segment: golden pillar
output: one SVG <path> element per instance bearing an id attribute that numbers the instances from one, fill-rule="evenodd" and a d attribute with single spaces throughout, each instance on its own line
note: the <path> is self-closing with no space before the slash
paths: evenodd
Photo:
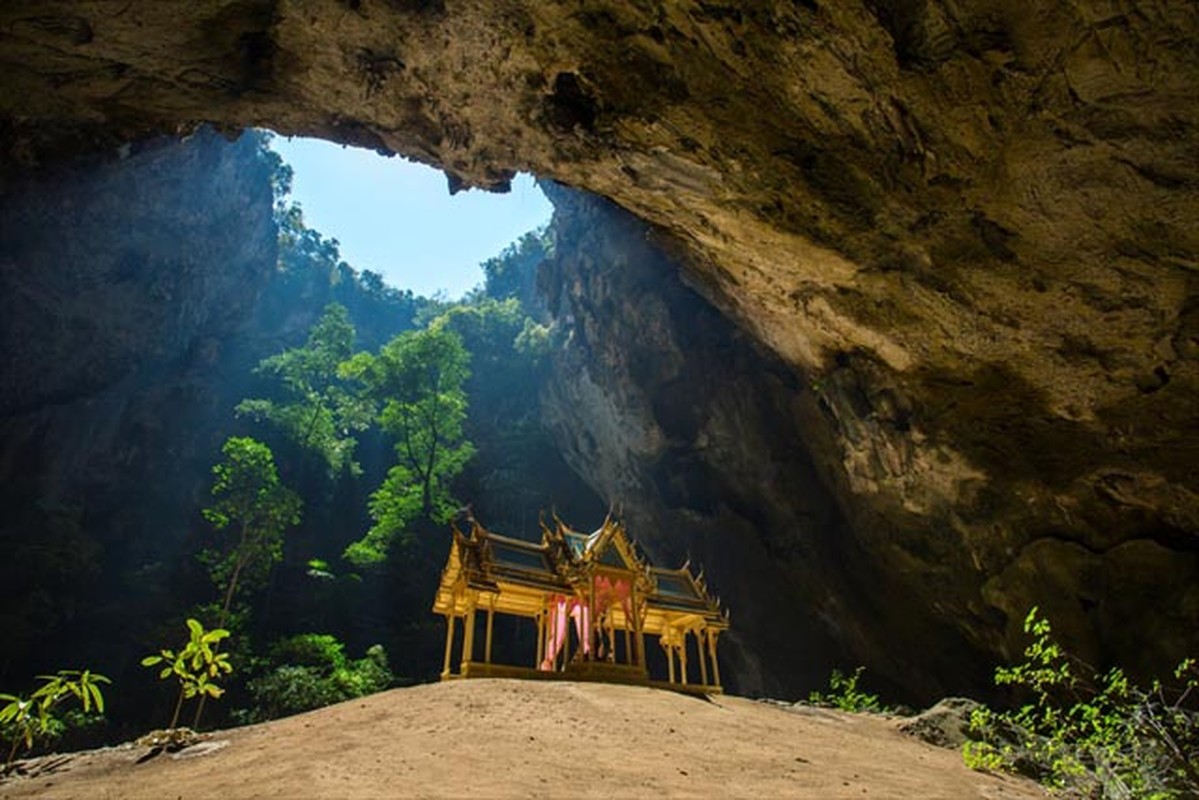
<path id="1" fill-rule="evenodd" d="M 465 618 L 465 626 L 461 673 L 465 675 L 468 670 L 467 666 L 473 659 L 476 598 L 471 598 Z"/>
<path id="2" fill-rule="evenodd" d="M 710 657 L 712 662 L 715 685 L 719 687 L 721 683 L 717 653 L 717 641 L 718 631 L 709 631 L 708 641 L 709 645 Z"/>
<path id="3" fill-rule="evenodd" d="M 456 617 L 451 614 L 446 614 L 447 627 L 443 668 L 440 676 L 444 680 L 450 676 L 451 662 L 451 656 L 453 643 L 455 622 Z"/>
<path id="4" fill-rule="evenodd" d="M 708 675 L 707 664 L 705 655 L 704 638 L 701 630 L 696 630 L 695 635 L 697 643 L 697 653 L 699 660 L 701 680 L 704 685 L 708 685 Z"/>
<path id="5" fill-rule="evenodd" d="M 485 663 L 491 664 L 491 656 L 493 636 L 494 604 L 495 598 L 493 594 L 489 600 L 489 605 L 487 613 L 487 617 L 485 641 Z"/>

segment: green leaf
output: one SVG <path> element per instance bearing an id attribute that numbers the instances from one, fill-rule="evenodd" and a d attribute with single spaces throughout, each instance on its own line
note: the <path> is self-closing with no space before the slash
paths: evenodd
<path id="1" fill-rule="evenodd" d="M 104 700 L 101 692 L 97 686 L 93 684 L 88 687 L 90 690 L 96 708 L 99 713 L 104 713 Z"/>

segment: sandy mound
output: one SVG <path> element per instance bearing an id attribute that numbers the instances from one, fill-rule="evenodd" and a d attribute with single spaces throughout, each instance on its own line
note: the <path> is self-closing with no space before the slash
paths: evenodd
<path id="1" fill-rule="evenodd" d="M 555 797 L 640 797 L 651 796 L 863 798 L 1028 798 L 1045 796 L 1030 782 L 967 771 L 958 752 L 935 748 L 899 732 L 894 719 L 813 709 L 795 710 L 727 696 L 708 701 L 646 688 L 599 684 L 473 680 L 395 690 L 267 724 L 214 733 L 204 743 L 139 762 L 150 750 L 132 745 L 42 760 L 27 776 L 0 782 L 0 798 L 200 798 Z"/>

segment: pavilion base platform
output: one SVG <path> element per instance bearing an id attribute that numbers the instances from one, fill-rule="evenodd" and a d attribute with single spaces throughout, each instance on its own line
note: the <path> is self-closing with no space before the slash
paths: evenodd
<path id="1" fill-rule="evenodd" d="M 634 666 L 604 662 L 581 662 L 569 664 L 564 671 L 551 671 L 519 666 L 471 661 L 460 664 L 460 672 L 440 675 L 442 680 L 451 680 L 477 678 L 497 678 L 531 680 L 602 682 L 642 686 L 698 696 L 723 694 L 722 687 L 718 685 L 695 683 L 688 684 L 650 679 L 644 670 Z"/>

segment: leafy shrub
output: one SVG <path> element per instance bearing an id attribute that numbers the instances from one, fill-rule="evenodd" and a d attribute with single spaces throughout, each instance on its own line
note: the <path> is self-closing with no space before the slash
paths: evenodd
<path id="1" fill-rule="evenodd" d="M 394 678 L 388 666 L 385 651 L 381 645 L 370 646 L 363 659 L 351 660 L 344 654 L 344 645 L 333 636 L 324 634 L 301 634 L 281 641 L 272 648 L 269 671 L 247 683 L 256 704 L 255 708 L 243 716 L 249 721 L 259 721 L 302 712 L 384 690 L 392 684 Z"/>
<path id="2" fill-rule="evenodd" d="M 811 692 L 808 699 L 811 704 L 836 708 L 849 712 L 863 712 L 886 713 L 889 709 L 883 705 L 877 695 L 868 693 L 858 688 L 858 683 L 865 668 L 860 666 L 849 676 L 834 668 L 829 679 L 829 690 L 824 693 L 817 691 Z"/>
<path id="3" fill-rule="evenodd" d="M 271 661 L 277 664 L 291 664 L 316 668 L 322 670 L 331 670 L 344 667 L 347 661 L 344 651 L 344 644 L 332 635 L 307 633 L 293 636 L 276 642 L 270 653 Z"/>
<path id="4" fill-rule="evenodd" d="M 180 683 L 180 690 L 169 727 L 175 728 L 185 699 L 196 697 L 200 698 L 193 727 L 198 725 L 204 698 L 219 699 L 225 690 L 214 681 L 222 675 L 232 673 L 233 667 L 226 652 L 220 652 L 220 642 L 231 634 L 229 630 L 219 628 L 206 631 L 199 621 L 190 617 L 186 622 L 189 632 L 189 642 L 178 651 L 165 648 L 155 654 L 142 658 L 141 665 L 148 667 L 160 666 L 159 677 L 163 681 L 173 677 Z"/>
<path id="5" fill-rule="evenodd" d="M 1023 688 L 1033 699 L 1016 710 L 998 712 L 982 707 L 973 714 L 970 727 L 981 738 L 962 750 L 966 765 L 976 769 L 1020 771 L 1056 789 L 1071 789 L 1088 796 L 1107 798 L 1154 798 L 1158 800 L 1199 796 L 1199 720 L 1192 695 L 1199 682 L 1195 659 L 1185 659 L 1173 673 L 1182 686 L 1169 690 L 1156 679 L 1148 690 L 1132 684 L 1118 667 L 1102 675 L 1065 652 L 1052 635 L 1050 624 L 1033 608 L 1025 619 L 1024 629 L 1033 639 L 1024 652 L 1024 663 L 996 669 L 995 683 Z"/>
<path id="6" fill-rule="evenodd" d="M 973 770 L 995 772 L 1002 771 L 1005 766 L 1005 755 L 999 751 L 996 747 L 989 743 L 981 741 L 966 741 L 962 747 L 963 759 L 967 767 Z M 978 731 L 972 719 L 972 730 Z"/>
<path id="7" fill-rule="evenodd" d="M 24 743 L 27 752 L 39 741 L 45 742 L 56 740 L 71 725 L 80 726 L 90 722 L 92 709 L 101 715 L 104 710 L 104 700 L 100 685 L 112 682 L 106 677 L 88 670 L 60 670 L 54 675 L 37 676 L 43 683 L 26 698 L 10 694 L 0 693 L 0 701 L 8 701 L 0 710 L 0 737 L 10 742 L 10 748 L 4 765 L 6 769 L 12 764 L 20 744 Z M 69 713 L 60 718 L 52 714 L 53 708 L 69 697 L 75 697 L 82 707 L 83 714 Z"/>

